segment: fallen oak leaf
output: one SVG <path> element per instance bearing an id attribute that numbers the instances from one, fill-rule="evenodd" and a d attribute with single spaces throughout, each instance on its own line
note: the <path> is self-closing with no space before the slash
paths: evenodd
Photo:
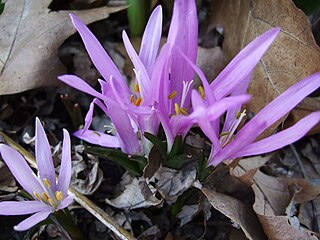
<path id="1" fill-rule="evenodd" d="M 0 17 L 0 33 L 1 37 L 0 46 L 0 95 L 16 93 L 39 87 L 54 85 L 58 84 L 57 76 L 65 72 L 65 68 L 60 61 L 58 57 L 58 49 L 63 42 L 72 34 L 76 32 L 68 15 L 71 12 L 77 15 L 87 24 L 106 18 L 112 13 L 119 11 L 126 7 L 103 7 L 94 9 L 78 11 L 66 11 L 52 12 L 47 8 L 52 0 L 37 0 L 29 1 L 11 0 L 5 2 L 5 7 L 3 12 Z"/>
<path id="2" fill-rule="evenodd" d="M 217 210 L 226 216 L 232 221 L 239 225 L 245 234 L 248 239 L 253 240 L 259 239 L 260 240 L 266 239 L 266 237 L 253 210 L 249 205 L 245 204 L 239 200 L 232 197 L 209 189 L 205 187 L 203 187 L 198 184 L 194 184 L 195 187 L 199 188 L 202 192 L 207 198 L 210 204 Z"/>
<path id="3" fill-rule="evenodd" d="M 253 74 L 249 88 L 249 92 L 254 100 L 248 104 L 248 108 L 249 112 L 256 113 L 275 98 L 296 82 L 316 72 L 320 71 L 320 51 L 312 36 L 311 27 L 306 16 L 301 10 L 297 8 L 291 0 L 285 0 L 281 1 L 273 0 L 232 0 L 220 1 L 216 0 L 212 2 L 212 8 L 210 23 L 210 28 L 223 27 L 224 31 L 224 40 L 222 48 L 229 61 L 247 44 L 256 37 L 272 27 L 280 27 L 281 31 L 256 68 Z M 267 130 L 261 138 L 271 134 L 281 122 L 281 120 Z"/>
<path id="4" fill-rule="evenodd" d="M 297 228 L 289 224 L 289 216 L 286 215 L 286 209 L 292 203 L 300 203 L 311 200 L 320 194 L 320 187 L 312 186 L 302 179 L 286 178 L 278 178 L 267 175 L 258 170 L 254 177 L 254 185 L 251 185 L 255 195 L 255 201 L 253 208 L 257 215 L 261 223 L 263 228 L 269 239 L 283 239 L 287 240 L 296 239 L 317 239 L 312 232 L 301 227 Z"/>

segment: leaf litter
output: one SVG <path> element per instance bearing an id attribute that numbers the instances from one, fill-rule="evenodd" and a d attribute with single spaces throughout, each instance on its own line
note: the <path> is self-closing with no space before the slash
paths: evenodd
<path id="1" fill-rule="evenodd" d="M 182 236 L 178 226 L 184 225 L 189 228 L 200 223 L 206 236 L 214 233 L 215 239 L 232 239 L 235 230 L 242 229 L 248 239 L 315 239 L 320 228 L 315 227 L 319 222 L 319 184 L 317 180 L 319 172 L 318 159 L 319 151 L 318 138 L 309 138 L 309 142 L 303 147 L 295 145 L 307 177 L 302 173 L 300 166 L 291 148 L 287 148 L 274 154 L 243 159 L 218 168 L 219 172 L 213 173 L 201 190 L 207 199 L 203 196 L 185 204 L 181 211 L 172 220 L 167 203 L 174 204 L 187 188 L 195 184 L 196 174 L 195 167 L 191 164 L 180 172 L 160 166 L 160 160 L 155 163 L 150 163 L 148 174 L 140 178 L 134 178 L 125 173 L 122 178 L 112 189 L 123 193 L 116 197 L 114 193 L 106 198 L 94 197 L 102 194 L 104 180 L 101 172 L 107 172 L 98 168 L 98 160 L 87 156 L 83 157 L 79 151 L 75 151 L 74 156 L 77 167 L 74 173 L 75 183 L 84 194 L 90 195 L 99 204 L 106 204 L 105 211 L 112 211 L 115 219 L 127 229 L 144 239 L 158 239 L 162 237 L 166 239 L 178 239 Z M 224 36 L 223 47 L 208 51 L 199 49 L 201 64 L 210 80 L 219 72 L 219 68 L 210 68 L 213 62 L 220 63 L 233 56 L 251 37 L 261 33 L 268 24 L 282 25 L 284 32 L 271 51 L 265 56 L 253 78 L 254 83 L 250 87 L 252 93 L 259 92 L 260 86 L 267 87 L 262 98 L 249 107 L 250 111 L 254 112 L 296 81 L 319 69 L 313 64 L 318 62 L 318 48 L 314 45 L 305 17 L 288 1 L 281 2 L 281 8 L 297 16 L 301 28 L 294 29 L 293 20 L 275 19 L 272 23 L 269 17 L 276 9 L 273 1 L 268 1 L 270 9 L 264 14 L 261 1 L 252 2 L 248 11 L 248 4 L 240 1 L 241 9 L 229 10 L 233 6 L 239 6 L 227 0 L 223 5 L 227 14 L 220 14 L 218 20 L 210 20 L 211 28 L 215 23 L 224 24 Z M 93 86 L 96 75 L 89 60 L 79 61 L 84 55 L 76 44 L 68 49 L 69 53 L 77 55 L 73 62 L 90 79 Z M 91 239 L 95 239 L 94 231 L 112 235 L 100 222 L 87 216 L 83 225 L 84 229 L 91 229 Z M 204 138 L 198 135 L 187 137 L 188 151 L 195 155 L 200 153 L 197 148 L 204 148 Z M 317 99 L 311 98 L 298 107 L 312 111 L 318 110 Z M 237 25 L 248 21 L 251 28 L 245 32 L 241 32 L 244 28 L 231 29 L 235 16 L 239 16 Z M 50 130 L 53 138 L 59 128 L 64 127 L 66 123 L 65 119 L 60 122 L 51 122 Z M 208 203 L 226 217 L 221 223 L 217 223 L 217 214 L 213 209 L 209 210 Z M 41 113 L 43 118 L 47 118 L 51 115 L 57 115 L 57 103 L 53 101 L 53 112 Z M 278 49 L 284 45 L 289 48 L 284 50 L 287 54 L 283 55 Z M 4 109 L 16 109 L 8 101 Z M 293 67 L 285 72 L 280 68 L 284 65 Z M 168 224 L 163 227 L 156 219 L 157 217 Z M 134 221 L 138 222 L 138 228 L 147 228 L 144 230 L 137 230 Z M 8 118 L 3 117 L 3 122 L 10 125 Z M 31 83 L 30 88 L 34 88 L 39 83 Z M 190 239 L 202 236 L 194 233 Z M 299 35 L 296 31 L 306 29 Z M 223 224 L 229 226 L 227 233 Z M 214 57 L 215 51 L 219 52 L 218 57 Z M 72 100 L 81 98 L 74 95 Z M 310 64 L 306 63 L 306 58 L 310 59 Z M 194 232 L 202 229 L 198 226 Z M 296 121 L 288 118 L 288 122 Z M 296 51 L 293 46 L 299 46 Z M 300 119 L 299 113 L 295 118 Z M 231 13 L 239 11 L 237 15 Z M 293 65 L 293 61 L 300 64 Z M 21 128 L 16 128 L 19 133 Z M 27 97 L 25 101 L 31 101 Z M 105 164 L 100 161 L 99 165 Z M 237 32 L 239 36 L 234 37 Z M 108 205 L 113 206 L 112 210 Z"/>

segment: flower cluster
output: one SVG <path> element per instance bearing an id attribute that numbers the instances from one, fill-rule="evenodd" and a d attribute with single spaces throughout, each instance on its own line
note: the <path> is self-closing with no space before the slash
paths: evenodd
<path id="1" fill-rule="evenodd" d="M 57 181 L 56 177 L 51 153 L 51 149 L 42 126 L 38 117 L 36 120 L 36 129 L 35 152 L 38 169 L 38 176 L 33 172 L 21 154 L 16 150 L 4 144 L 0 144 L 0 151 L 3 159 L 19 184 L 34 198 L 34 200 L 18 201 L 20 202 L 10 201 L 4 201 L 0 202 L 0 215 L 15 215 L 34 214 L 13 228 L 18 231 L 24 231 L 35 225 L 46 218 L 52 213 L 65 208 L 71 204 L 73 200 L 72 196 L 68 195 L 68 191 L 71 175 L 71 146 L 69 133 L 65 129 L 63 130 L 64 138 L 62 150 L 62 155 L 60 172 Z"/>
<path id="2" fill-rule="evenodd" d="M 131 92 L 125 80 L 99 42 L 79 18 L 71 14 L 72 22 L 79 33 L 92 60 L 104 79 L 99 81 L 101 88 L 101 93 L 96 91 L 77 76 L 69 75 L 59 76 L 60 80 L 74 87 L 95 97 L 86 116 L 84 128 L 77 131 L 74 135 L 89 142 L 107 147 L 121 148 L 124 153 L 130 154 L 147 155 L 150 149 L 150 142 L 143 137 L 145 132 L 157 134 L 160 123 L 165 131 L 169 152 L 177 135 L 184 137 L 193 125 L 197 124 L 212 143 L 212 149 L 208 161 L 210 165 L 216 165 L 228 159 L 269 152 L 296 141 L 309 131 L 313 126 L 319 122 L 319 112 L 312 113 L 292 127 L 262 140 L 254 142 L 257 137 L 267 128 L 286 114 L 293 108 L 305 97 L 320 86 L 320 74 L 317 73 L 301 81 L 287 90 L 262 110 L 251 120 L 239 130 L 237 129 L 245 113 L 239 114 L 242 104 L 249 100 L 249 96 L 245 94 L 247 90 L 253 70 L 281 30 L 274 28 L 266 32 L 247 45 L 229 64 L 210 85 L 199 68 L 195 64 L 197 53 L 197 18 L 195 2 L 191 0 L 184 1 L 176 0 L 174 4 L 174 10 L 167 40 L 157 57 L 161 34 L 162 12 L 160 5 L 152 13 L 144 33 L 139 54 L 135 52 L 125 32 L 123 32 L 123 40 L 129 56 L 133 63 L 136 76 L 133 93 Z M 94 105 L 100 107 L 110 118 L 116 131 L 114 135 L 88 130 L 91 124 Z M 196 72 L 203 84 L 196 90 L 192 90 L 192 84 Z M 221 130 L 219 117 L 227 111 L 224 125 Z"/>

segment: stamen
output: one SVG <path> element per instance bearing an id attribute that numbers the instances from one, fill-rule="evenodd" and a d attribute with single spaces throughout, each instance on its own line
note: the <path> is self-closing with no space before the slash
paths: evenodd
<path id="1" fill-rule="evenodd" d="M 100 137 L 101 136 L 98 132 L 94 131 L 91 133 L 98 135 Z"/>
<path id="2" fill-rule="evenodd" d="M 47 203 L 48 201 L 50 205 L 55 207 L 56 205 L 56 204 L 52 198 L 48 198 L 48 199 Z"/>
<path id="3" fill-rule="evenodd" d="M 63 193 L 61 192 L 63 191 L 56 191 L 55 196 L 58 202 L 59 201 L 60 202 L 64 197 Z"/>
<path id="4" fill-rule="evenodd" d="M 179 110 L 181 111 L 179 112 L 185 116 L 188 116 L 188 109 L 186 108 L 180 108 Z"/>
<path id="5" fill-rule="evenodd" d="M 33 193 L 36 199 L 40 201 L 41 201 L 41 199 L 39 195 L 36 191 L 33 191 Z"/>
<path id="6" fill-rule="evenodd" d="M 140 89 L 138 84 L 136 83 L 135 82 L 134 88 L 135 92 L 140 93 Z"/>
<path id="7" fill-rule="evenodd" d="M 48 202 L 49 197 L 48 197 L 47 193 L 43 192 L 42 195 L 44 201 L 47 202 Z"/>
<path id="8" fill-rule="evenodd" d="M 177 91 L 175 90 L 171 92 L 172 93 L 168 95 L 168 99 L 170 100 L 174 98 L 177 94 Z"/>
<path id="9" fill-rule="evenodd" d="M 233 136 L 236 130 L 240 124 L 242 120 L 246 115 L 246 110 L 244 110 L 239 116 L 239 113 L 236 114 L 236 119 L 233 123 L 230 128 L 230 131 L 228 135 L 224 140 L 223 138 L 223 141 L 222 145 L 224 146 L 229 143 Z"/>
<path id="10" fill-rule="evenodd" d="M 198 87 L 198 92 L 199 92 L 203 100 L 205 97 L 205 95 L 204 88 L 201 86 Z"/>
<path id="11" fill-rule="evenodd" d="M 43 178 L 43 182 L 46 187 L 50 188 L 51 185 L 49 180 L 47 178 Z"/>
<path id="12" fill-rule="evenodd" d="M 134 104 L 136 106 L 140 106 L 140 105 L 142 101 L 142 99 L 141 98 L 137 98 Z"/>
<path id="13" fill-rule="evenodd" d="M 178 104 L 176 103 L 174 103 L 174 106 L 176 115 L 179 115 L 180 111 L 180 108 Z"/>
<path id="14" fill-rule="evenodd" d="M 183 107 L 184 107 L 185 100 L 192 84 L 193 82 L 193 80 L 192 80 L 189 82 L 183 81 L 183 88 L 181 97 L 181 101 L 180 106 Z"/>
<path id="15" fill-rule="evenodd" d="M 134 97 L 133 93 L 130 97 L 130 103 L 133 103 L 134 101 Z"/>

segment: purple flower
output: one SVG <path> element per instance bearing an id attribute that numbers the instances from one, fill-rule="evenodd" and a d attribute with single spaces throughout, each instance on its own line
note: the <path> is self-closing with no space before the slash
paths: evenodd
<path id="1" fill-rule="evenodd" d="M 38 169 L 38 176 L 32 171 L 21 154 L 14 149 L 4 144 L 0 144 L 0 151 L 3 159 L 18 182 L 35 200 L 29 201 L 21 201 L 17 202 L 11 201 L 6 201 L 0 202 L 0 215 L 15 215 L 34 214 L 14 227 L 15 230 L 20 231 L 26 230 L 35 225 L 49 216 L 49 214 L 61 209 L 65 208 L 72 203 L 73 199 L 72 197 L 68 195 L 68 188 L 70 183 L 71 173 L 71 150 L 69 133 L 64 128 L 63 132 L 64 136 L 60 173 L 57 182 L 50 147 L 43 128 L 38 117 L 36 120 L 36 131 L 35 152 Z"/>
<path id="2" fill-rule="evenodd" d="M 320 84 L 320 73 L 316 73 L 295 84 L 271 102 L 257 114 L 236 133 L 235 133 L 246 111 L 239 113 L 242 103 L 236 104 L 228 109 L 224 125 L 221 132 L 219 128 L 219 118 L 212 119 L 208 119 L 206 114 L 199 114 L 197 118 L 197 122 L 204 133 L 212 142 L 212 149 L 208 161 L 210 165 L 216 165 L 228 159 L 233 159 L 241 157 L 260 154 L 270 152 L 292 143 L 300 139 L 315 125 L 320 122 L 320 111 L 313 113 L 302 119 L 293 126 L 264 139 L 255 142 L 255 139 L 265 130 L 274 123 L 284 116 L 309 94 L 319 88 Z M 202 80 L 203 86 L 201 93 L 201 98 L 199 93 L 195 92 L 192 97 L 192 105 L 194 111 L 201 111 L 205 112 L 227 96 L 232 97 L 239 97 L 247 91 L 250 79 L 255 66 L 260 60 L 262 56 L 278 34 L 281 29 L 275 28 L 266 32 L 247 45 L 229 64 L 210 85 L 209 85 L 200 69 L 190 61 L 189 63 L 197 73 Z"/>
<path id="3" fill-rule="evenodd" d="M 167 43 L 165 44 L 158 57 L 157 56 L 162 30 L 162 10 L 159 5 L 151 15 L 144 33 L 139 54 L 136 53 L 126 33 L 122 34 L 125 47 L 129 56 L 133 63 L 136 77 L 134 91 L 131 92 L 125 80 L 99 42 L 80 19 L 70 14 L 73 24 L 80 34 L 91 59 L 105 80 L 99 80 L 102 94 L 96 91 L 78 77 L 71 75 L 64 75 L 59 77 L 60 80 L 79 90 L 87 93 L 95 97 L 87 114 L 84 128 L 77 131 L 74 135 L 88 142 L 107 147 L 120 147 L 122 151 L 128 154 L 148 154 L 151 144 L 144 136 L 145 131 L 157 135 L 160 121 L 155 105 L 163 105 L 167 119 L 172 111 L 171 106 L 179 105 L 179 109 L 183 109 L 190 105 L 190 88 L 193 76 L 193 71 L 178 51 L 185 50 L 188 58 L 195 62 L 197 50 L 197 19 L 195 2 L 191 0 L 186 1 L 176 0 Z M 94 105 L 102 109 L 110 118 L 114 127 L 114 135 L 89 130 L 92 120 Z M 164 102 L 158 99 L 161 91 L 167 92 L 174 88 L 176 97 L 169 102 Z M 163 90 L 161 85 L 169 77 L 169 72 L 161 70 L 170 63 L 171 80 L 167 89 Z"/>
<path id="4" fill-rule="evenodd" d="M 180 0 L 174 2 L 174 8 L 172 20 L 169 31 L 167 44 L 162 48 L 157 66 L 158 70 L 154 79 L 155 83 L 153 92 L 157 94 L 157 102 L 156 107 L 158 116 L 165 132 L 168 144 L 168 152 L 171 149 L 174 139 L 178 135 L 185 136 L 190 127 L 190 123 L 184 122 L 184 118 L 177 117 L 181 115 L 188 115 L 190 112 L 190 101 L 192 85 L 194 75 L 194 71 L 188 62 L 185 58 L 195 64 L 197 56 L 198 42 L 198 21 L 195 1 L 191 0 L 184 1 Z M 182 51 L 186 56 L 181 55 Z"/>
<path id="5" fill-rule="evenodd" d="M 81 79 L 72 75 L 64 75 L 59 77 L 60 80 L 77 89 L 87 93 L 95 97 L 86 116 L 84 128 L 77 131 L 74 135 L 88 142 L 106 147 L 121 148 L 122 151 L 128 154 L 144 154 L 147 150 L 149 142 L 142 136 L 145 131 L 156 134 L 159 127 L 159 122 L 152 107 L 154 100 L 154 94 L 150 91 L 151 79 L 151 74 L 154 68 L 160 42 L 162 30 L 162 10 L 160 6 L 153 11 L 147 25 L 143 36 L 139 56 L 135 51 L 128 38 L 125 32 L 123 32 L 123 40 L 128 53 L 135 67 L 136 79 L 135 86 L 132 94 L 129 88 L 127 82 L 96 38 L 79 18 L 72 14 L 70 16 L 73 24 L 80 34 L 91 59 L 98 70 L 105 80 L 99 80 L 102 94 L 96 91 Z M 96 105 L 104 111 L 111 119 L 114 130 L 113 135 L 95 131 L 89 130 L 92 120 L 94 105 Z"/>

